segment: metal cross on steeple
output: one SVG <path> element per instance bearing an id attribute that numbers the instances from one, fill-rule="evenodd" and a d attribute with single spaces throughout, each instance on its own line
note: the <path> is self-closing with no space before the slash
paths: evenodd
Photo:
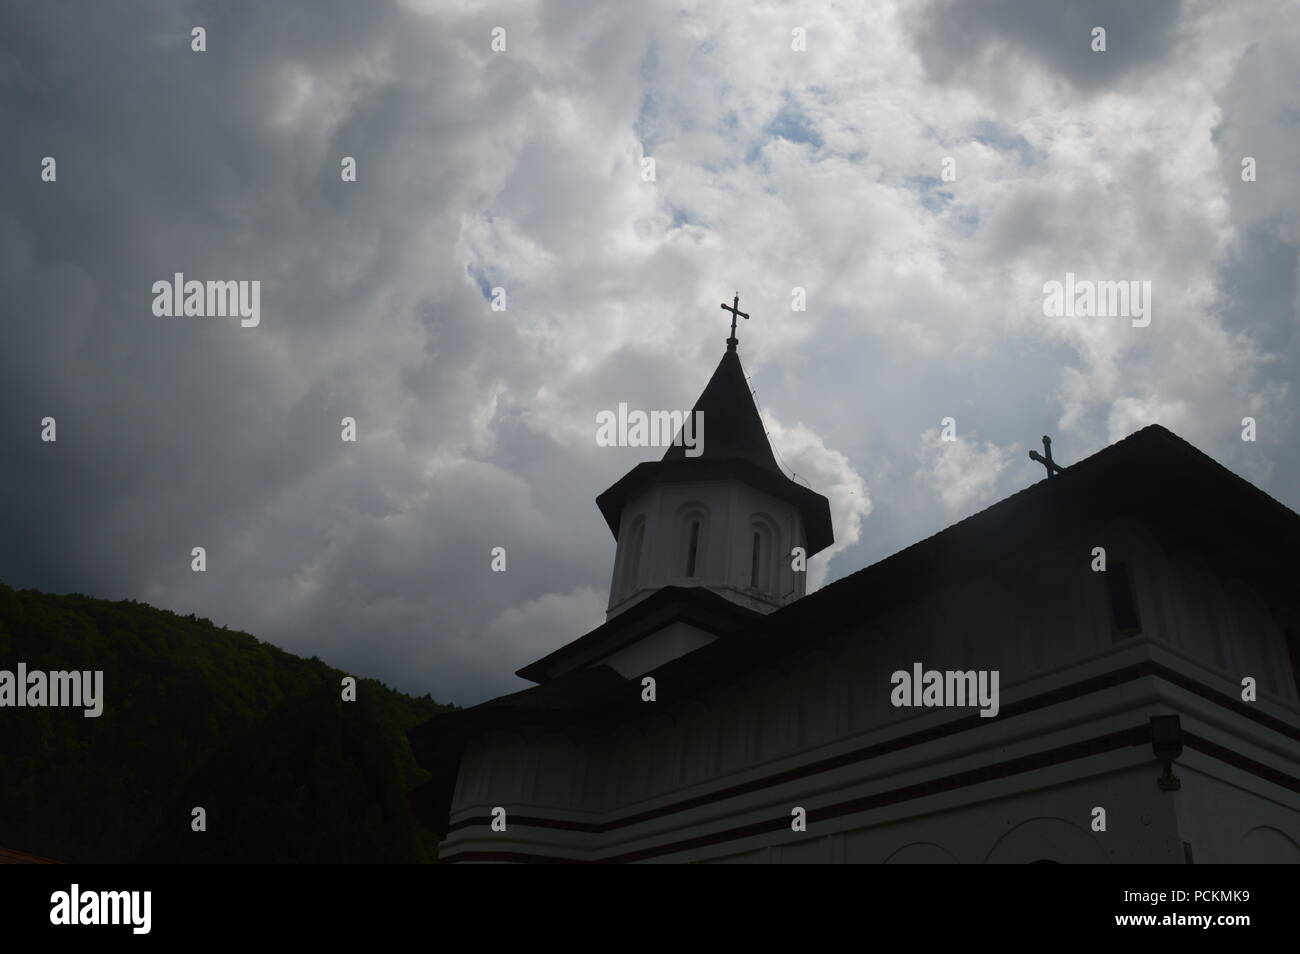
<path id="1" fill-rule="evenodd" d="M 1030 449 L 1028 455 L 1030 459 L 1043 464 L 1047 471 L 1047 475 L 1049 479 L 1062 472 L 1063 468 L 1052 459 L 1051 444 L 1051 438 L 1048 436 L 1043 436 L 1042 441 L 1046 457 Z"/>
<path id="2" fill-rule="evenodd" d="M 731 334 L 726 342 L 728 351 L 735 351 L 738 340 L 736 337 L 736 321 L 737 317 L 743 318 L 747 320 L 751 317 L 747 314 L 739 311 L 738 304 L 738 291 L 733 298 L 733 303 L 730 307 L 724 303 L 719 307 L 732 313 L 731 328 Z"/>

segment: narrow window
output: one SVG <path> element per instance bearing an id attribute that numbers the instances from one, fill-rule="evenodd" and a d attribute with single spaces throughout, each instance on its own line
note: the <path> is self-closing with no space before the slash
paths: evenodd
<path id="1" fill-rule="evenodd" d="M 696 571 L 700 524 L 699 520 L 692 520 L 691 525 L 686 570 L 686 576 L 693 577 L 696 575 Z"/>
<path id="2" fill-rule="evenodd" d="M 640 556 L 644 538 L 645 526 L 645 519 L 641 516 L 635 523 L 627 541 L 627 549 L 625 555 L 625 563 L 623 583 L 623 592 L 629 592 L 635 588 L 638 581 Z"/>
<path id="3" fill-rule="evenodd" d="M 1294 630 L 1287 628 L 1284 635 L 1287 651 L 1290 658 L 1293 679 L 1298 697 L 1300 697 L 1300 640 Z"/>
<path id="4" fill-rule="evenodd" d="M 757 588 L 759 584 L 760 552 L 761 540 L 760 533 L 756 530 L 753 534 L 751 568 L 751 587 Z"/>
<path id="5" fill-rule="evenodd" d="M 1107 590 L 1116 640 L 1141 633 L 1141 623 L 1136 598 L 1128 565 L 1123 562 L 1113 562 L 1105 573 Z"/>

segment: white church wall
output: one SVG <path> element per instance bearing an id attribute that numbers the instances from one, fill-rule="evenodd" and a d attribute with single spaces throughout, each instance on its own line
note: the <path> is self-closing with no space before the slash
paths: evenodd
<path id="1" fill-rule="evenodd" d="M 1182 861 L 1182 848 L 1169 795 L 1157 791 L 1154 767 L 1142 759 L 1127 768 L 1107 769 L 1112 760 L 1099 758 L 1052 770 L 1030 773 L 940 799 L 923 799 L 827 821 L 810 821 L 807 832 L 778 832 L 752 840 L 768 842 L 770 860 L 786 862 L 809 860 L 809 855 L 828 860 L 868 863 L 932 863 L 946 857 L 962 863 L 1021 863 L 1044 860 L 1064 863 Z M 691 851 L 689 860 L 702 861 L 746 855 L 751 861 L 762 859 L 757 849 L 738 853 L 738 843 Z M 1105 831 L 1093 831 L 1095 807 L 1108 808 Z M 812 805 L 816 796 L 794 799 Z"/>
<path id="2" fill-rule="evenodd" d="M 1177 765 L 1185 787 L 1179 793 L 1160 793 L 1154 781 L 1160 769 L 1147 746 L 1136 746 L 873 810 L 855 818 L 834 820 L 827 844 L 767 835 L 755 840 L 766 850 L 748 860 L 792 861 L 828 853 L 834 860 L 886 860 L 910 844 L 931 842 L 961 861 L 1016 860 L 984 836 L 1010 830 L 1036 818 L 1054 818 L 1087 832 L 1093 806 L 1108 807 L 1106 853 L 1099 859 L 1062 851 L 1063 835 L 1049 840 L 1057 849 L 1038 853 L 1054 861 L 1182 861 L 1182 840 L 1191 841 L 1198 861 L 1227 860 L 1230 853 L 1278 853 L 1292 836 L 1251 831 L 1261 826 L 1284 833 L 1300 810 L 1273 795 L 1274 815 L 1261 810 L 1260 782 L 1190 752 Z M 907 748 L 774 788 L 761 787 L 741 796 L 679 812 L 597 838 L 582 833 L 532 832 L 524 835 L 562 857 L 596 848 L 604 854 L 678 840 L 687 835 L 786 815 L 793 804 L 816 806 L 918 781 L 1143 723 L 1148 715 L 1173 706 L 1186 713 L 1188 728 L 1213 738 L 1216 731 L 1254 758 L 1286 768 L 1284 753 L 1240 741 L 1253 730 L 1202 697 L 1184 698 L 1160 680 L 1149 678 L 1062 703 L 1045 716 L 1021 717 Z M 682 762 L 673 763 L 680 741 L 719 721 L 716 709 L 695 705 L 659 715 L 635 732 L 609 732 L 607 746 L 582 746 L 582 751 L 619 753 L 611 774 L 624 782 L 603 810 L 581 815 L 558 803 L 539 813 L 553 818 L 603 820 L 671 805 L 693 795 L 738 784 L 896 735 L 897 725 L 779 762 L 723 769 L 714 761 L 695 774 L 696 783 L 654 795 L 664 777 L 683 780 Z M 1007 698 L 1012 701 L 1132 663 L 1149 643 L 1120 647 L 1082 670 L 1067 670 L 1039 678 Z M 744 843 L 725 843 L 674 860 L 742 859 Z M 1203 819 L 1218 835 L 1174 821 L 1173 807 L 1185 802 L 1191 819 Z M 914 729 L 940 724 L 954 713 L 933 711 L 913 716 Z M 734 693 L 722 705 L 724 726 L 744 710 L 744 698 Z M 559 759 L 538 761 L 533 770 L 556 771 Z M 509 809 L 534 814 L 538 806 L 513 804 Z M 514 841 L 502 836 L 492 846 L 501 851 Z M 1223 826 L 1225 817 L 1236 819 L 1240 832 Z M 518 745 L 521 741 L 502 733 L 498 742 Z M 1290 752 L 1290 772 L 1296 771 L 1296 753 Z M 502 800 L 506 789 L 497 789 L 493 799 Z M 533 786 L 535 796 L 547 787 Z"/>
<path id="3" fill-rule="evenodd" d="M 1255 678 L 1259 692 L 1292 709 L 1300 709 L 1300 703 L 1284 638 L 1289 609 L 1245 579 L 1235 579 L 1231 567 L 1219 567 L 1197 554 L 1184 551 L 1174 555 L 1163 592 L 1172 621 L 1165 641 L 1238 684 L 1243 676 Z"/>
<path id="4" fill-rule="evenodd" d="M 1181 837 L 1192 845 L 1195 863 L 1300 863 L 1300 797 L 1193 751 L 1180 761 L 1176 770 L 1183 787 L 1176 795 Z"/>
<path id="5" fill-rule="evenodd" d="M 841 843 L 841 860 L 851 863 L 998 863 L 1020 864 L 1047 861 L 1059 863 L 1180 862 L 1183 856 L 1170 804 L 1160 802 L 1150 771 L 1133 768 L 1096 777 L 1073 780 L 1048 788 L 1031 786 L 1025 791 L 992 800 L 878 825 L 856 825 L 851 821 L 830 838 Z M 1105 831 L 1094 831 L 1093 808 L 1109 806 Z M 1115 811 L 1119 805 L 1141 805 L 1136 812 Z"/>

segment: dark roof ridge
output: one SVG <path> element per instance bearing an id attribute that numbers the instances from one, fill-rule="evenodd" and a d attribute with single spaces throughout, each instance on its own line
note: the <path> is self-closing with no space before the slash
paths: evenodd
<path id="1" fill-rule="evenodd" d="M 873 569 L 933 546 L 941 538 L 953 535 L 960 530 L 1048 491 L 1046 485 L 1062 488 L 1074 485 L 1098 465 L 1115 459 L 1134 447 L 1149 441 L 1166 441 L 1185 454 L 1190 452 L 1203 463 L 1210 463 L 1220 476 L 1227 475 L 1238 485 L 1294 517 L 1300 518 L 1294 511 L 1162 425 L 1153 423 L 1145 426 L 1123 438 L 1066 467 L 1054 478 L 1045 477 L 936 532 L 828 584 L 817 591 L 778 610 L 766 617 L 765 622 L 776 623 L 782 617 L 827 594 L 849 588 L 854 581 Z"/>

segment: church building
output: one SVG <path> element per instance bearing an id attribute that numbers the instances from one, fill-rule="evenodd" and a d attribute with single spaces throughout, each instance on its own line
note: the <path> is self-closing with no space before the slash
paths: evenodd
<path id="1" fill-rule="evenodd" d="M 693 458 L 675 445 L 659 460 L 640 463 L 595 500 L 617 543 L 606 622 L 518 671 L 534 687 L 439 716 L 409 731 L 413 752 L 431 778 L 410 796 L 417 814 L 444 837 L 439 857 L 452 862 L 1116 863 L 1300 862 L 1300 516 L 1156 424 L 1066 468 L 1046 458 L 1047 477 L 965 520 L 806 596 L 802 562 L 834 541 L 827 498 L 788 478 L 776 462 L 738 357 L 734 319 L 727 349 L 694 408 L 707 422 L 702 454 Z"/>

